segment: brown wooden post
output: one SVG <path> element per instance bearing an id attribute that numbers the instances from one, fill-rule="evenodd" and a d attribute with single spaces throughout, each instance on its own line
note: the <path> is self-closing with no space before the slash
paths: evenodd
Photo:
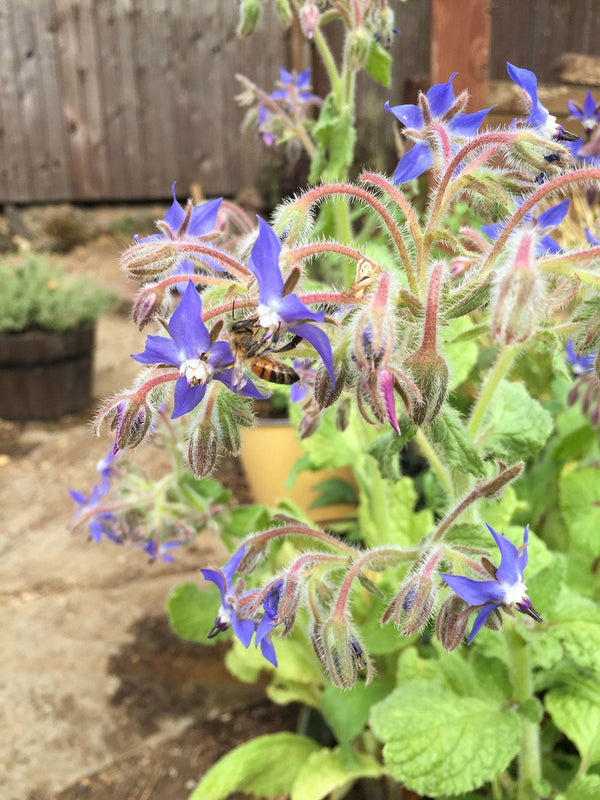
<path id="1" fill-rule="evenodd" d="M 475 111 L 487 106 L 490 27 L 490 0 L 432 0 L 430 68 L 431 84 L 447 82 L 453 71 L 458 73 L 453 84 L 456 94 L 467 88 L 470 95 L 468 111 Z"/>

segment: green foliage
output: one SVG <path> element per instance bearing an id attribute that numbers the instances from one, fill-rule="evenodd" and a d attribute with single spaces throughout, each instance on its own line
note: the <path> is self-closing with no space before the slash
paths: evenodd
<path id="1" fill-rule="evenodd" d="M 167 601 L 167 611 L 171 627 L 175 633 L 184 640 L 209 645 L 214 644 L 216 640 L 206 638 L 213 626 L 215 618 L 215 609 L 206 593 L 201 591 L 194 583 L 183 583 L 174 588 Z"/>
<path id="2" fill-rule="evenodd" d="M 16 265 L 7 261 L 0 263 L 0 332 L 5 333 L 19 332 L 27 330 L 43 330 L 60 331 L 92 323 L 103 313 L 115 305 L 117 299 L 101 288 L 93 286 L 86 277 L 68 278 L 62 266 L 51 263 L 45 256 L 29 255 Z"/>
<path id="3" fill-rule="evenodd" d="M 324 182 L 337 180 L 343 177 L 352 162 L 356 137 L 353 109 L 349 106 L 340 108 L 334 95 L 330 94 L 324 101 L 318 120 L 312 131 L 317 147 L 317 151 L 312 161 L 309 179 L 313 184 L 323 179 Z"/>

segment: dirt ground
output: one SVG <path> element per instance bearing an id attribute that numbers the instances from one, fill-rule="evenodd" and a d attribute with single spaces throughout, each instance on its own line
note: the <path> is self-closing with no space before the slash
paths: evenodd
<path id="1" fill-rule="evenodd" d="M 273 708 L 265 698 L 264 687 L 240 685 L 223 668 L 223 649 L 183 643 L 170 631 L 164 610 L 169 591 L 181 582 L 197 579 L 200 565 L 221 561 L 220 543 L 202 536 L 172 564 L 148 563 L 142 553 L 67 535 L 65 526 L 74 509 L 67 487 L 87 491 L 96 478 L 95 463 L 108 449 L 109 437 L 93 438 L 89 425 L 90 412 L 49 423 L 0 423 L 0 506 L 4 523 L 0 529 L 0 599 L 3 621 L 0 636 L 0 797 L 4 800 L 185 800 L 206 769 L 224 752 L 257 733 L 294 728 L 297 708 Z M 123 312 L 109 314 L 99 323 L 94 390 L 96 400 L 127 386 L 137 369 L 127 354 L 141 351 L 143 338 Z M 88 245 L 78 247 L 67 256 L 69 267 L 113 288 L 127 301 L 133 291 L 119 271 L 118 256 L 123 241 L 105 233 Z M 239 497 L 248 491 L 238 465 L 231 461 L 220 477 Z M 150 447 L 139 454 L 143 460 L 157 458 Z"/>

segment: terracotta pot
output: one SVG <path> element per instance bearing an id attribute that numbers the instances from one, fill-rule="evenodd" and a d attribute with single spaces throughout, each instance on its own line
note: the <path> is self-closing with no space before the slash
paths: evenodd
<path id="1" fill-rule="evenodd" d="M 90 405 L 93 353 L 95 338 L 95 327 L 84 326 L 61 332 L 35 330 L 20 333 L 0 335 L 0 417 L 9 420 L 44 420 L 55 419 L 65 414 L 82 411 Z"/>
<path id="2" fill-rule="evenodd" d="M 316 485 L 327 479 L 340 478 L 355 486 L 350 469 L 344 468 L 332 470 L 304 471 L 299 473 L 291 489 L 286 489 L 286 482 L 295 464 L 303 455 L 303 451 L 289 422 L 284 419 L 261 419 L 255 428 L 241 428 L 242 445 L 240 458 L 255 502 L 263 503 L 273 507 L 279 499 L 289 498 L 294 501 L 310 519 L 317 523 L 331 522 L 335 520 L 345 519 L 355 511 L 355 506 L 351 504 L 337 504 L 311 509 L 310 504 L 320 495 Z"/>

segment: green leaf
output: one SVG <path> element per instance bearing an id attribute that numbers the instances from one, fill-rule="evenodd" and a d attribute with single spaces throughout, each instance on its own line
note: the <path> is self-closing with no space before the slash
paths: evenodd
<path id="1" fill-rule="evenodd" d="M 579 680 L 575 686 L 553 689 L 546 693 L 544 700 L 545 707 L 550 714 L 554 723 L 575 745 L 582 759 L 591 766 L 600 762 L 600 689 L 597 685 Z"/>
<path id="2" fill-rule="evenodd" d="M 291 793 L 291 800 L 321 800 L 328 797 L 331 793 L 350 785 L 360 778 L 377 778 L 386 773 L 384 768 L 370 756 L 336 748 L 332 750 L 324 748 L 319 751 L 311 753 L 297 775 Z"/>
<path id="3" fill-rule="evenodd" d="M 415 680 L 405 684 L 372 709 L 370 722 L 376 736 L 385 743 L 384 759 L 393 777 L 418 793 L 434 796 L 464 792 L 475 789 L 492 780 L 505 770 L 519 751 L 522 724 L 517 712 L 479 698 L 460 696 L 443 686 L 441 682 Z"/>
<path id="4" fill-rule="evenodd" d="M 207 638 L 213 626 L 217 614 L 218 606 L 215 598 L 202 591 L 194 583 L 184 583 L 174 588 L 167 601 L 167 610 L 170 624 L 174 632 L 184 640 L 201 643 L 207 645 L 213 645 L 216 640 Z"/>
<path id="5" fill-rule="evenodd" d="M 312 753 L 319 751 L 319 745 L 312 739 L 287 732 L 259 736 L 235 748 L 218 761 L 204 776 L 188 800 L 225 800 L 232 793 L 239 790 L 263 797 L 270 797 L 289 793 L 300 770 Z"/>
<path id="6" fill-rule="evenodd" d="M 343 177 L 348 167 L 352 164 L 356 137 L 352 107 L 338 108 L 334 96 L 330 93 L 325 99 L 318 119 L 313 128 L 313 135 L 317 145 L 317 152 L 312 161 L 309 178 L 309 183 L 327 182 L 337 180 Z"/>
<path id="7" fill-rule="evenodd" d="M 555 800 L 597 800 L 600 796 L 600 775 L 592 774 L 583 774 L 576 777 L 567 789 L 566 793 L 557 796 Z"/>
<path id="8" fill-rule="evenodd" d="M 311 510 L 334 504 L 353 504 L 357 502 L 357 497 L 354 488 L 346 481 L 340 478 L 330 478 L 315 484 L 314 489 L 320 493 L 310 505 Z"/>
<path id="9" fill-rule="evenodd" d="M 428 508 L 416 512 L 414 509 L 418 498 L 412 480 L 406 476 L 395 482 L 384 480 L 374 471 L 370 481 L 361 485 L 362 490 L 359 494 L 358 518 L 363 539 L 370 546 L 393 544 L 408 546 L 419 543 L 424 536 L 430 531 L 433 524 L 433 514 Z"/>
<path id="10" fill-rule="evenodd" d="M 477 477 L 484 477 L 486 473 L 483 462 L 476 448 L 472 443 L 462 422 L 459 412 L 448 405 L 437 417 L 431 426 L 432 435 L 434 442 L 440 445 L 446 461 L 464 473 L 469 473 Z"/>
<path id="11" fill-rule="evenodd" d="M 400 435 L 392 431 L 381 434 L 367 447 L 368 454 L 374 457 L 377 462 L 380 473 L 383 477 L 396 481 L 400 476 L 400 453 L 417 432 L 417 426 L 407 418 L 402 418 L 399 422 L 401 433 Z"/>
<path id="12" fill-rule="evenodd" d="M 514 463 L 520 460 L 528 460 L 536 456 L 547 440 L 552 430 L 553 424 L 551 415 L 544 409 L 540 403 L 532 398 L 522 384 L 513 384 L 503 380 L 497 388 L 483 417 L 481 442 L 485 450 L 509 463 Z"/>
<path id="13" fill-rule="evenodd" d="M 386 87 L 390 87 L 391 77 L 391 65 L 392 59 L 389 53 L 377 42 L 373 39 L 366 66 L 367 71 L 375 81 Z"/>
<path id="14" fill-rule="evenodd" d="M 598 533 L 600 529 L 600 470 L 595 467 L 567 470 L 561 475 L 559 483 L 560 503 L 561 512 L 569 532 L 570 542 L 573 547 L 582 549 L 594 557 L 598 552 Z"/>
<path id="15" fill-rule="evenodd" d="M 367 686 L 359 684 L 348 690 L 341 689 L 331 684 L 326 685 L 321 695 L 321 712 L 340 743 L 349 743 L 362 732 L 367 723 L 371 707 L 390 693 L 393 687 L 378 680 Z"/>
<path id="16" fill-rule="evenodd" d="M 443 329 L 443 338 L 441 348 L 443 357 L 448 363 L 450 379 L 450 390 L 454 389 L 466 380 L 477 361 L 479 352 L 479 347 L 472 337 L 474 332 L 478 332 L 471 319 L 467 317 L 462 317 L 451 320 L 447 327 Z"/>

